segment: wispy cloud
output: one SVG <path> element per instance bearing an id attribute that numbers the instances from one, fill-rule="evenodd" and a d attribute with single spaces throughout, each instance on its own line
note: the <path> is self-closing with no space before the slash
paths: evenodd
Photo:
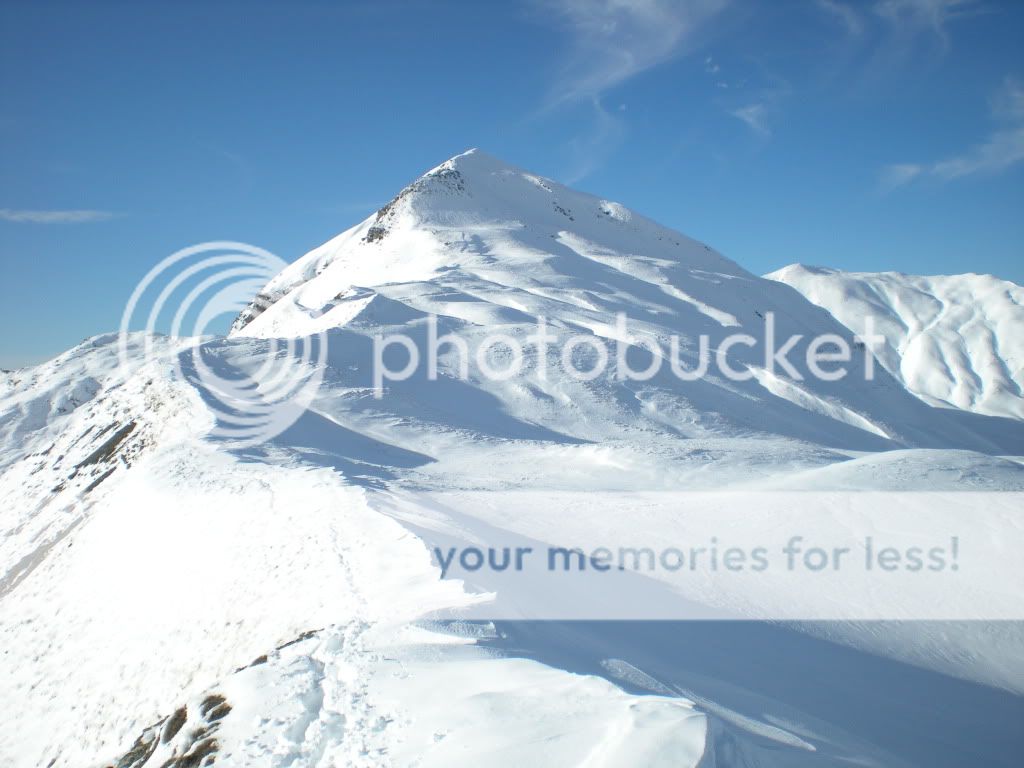
<path id="1" fill-rule="evenodd" d="M 687 2 L 672 0 L 547 0 L 546 7 L 553 11 L 566 23 L 571 35 L 570 52 L 565 66 L 552 92 L 552 104 L 576 101 L 587 101 L 600 96 L 609 89 L 681 53 L 692 40 L 697 29 L 726 6 L 729 0 L 691 0 Z"/>
<path id="2" fill-rule="evenodd" d="M 572 164 L 563 179 L 564 183 L 572 185 L 587 177 L 603 163 L 614 146 L 620 142 L 625 132 L 625 127 L 622 120 L 605 109 L 600 100 L 596 97 L 591 100 L 594 115 L 591 130 L 569 141 L 569 154 Z"/>
<path id="3" fill-rule="evenodd" d="M 573 165 L 564 178 L 567 183 L 576 183 L 599 167 L 627 132 L 624 118 L 605 109 L 602 99 L 610 90 L 636 76 L 685 52 L 693 41 L 696 31 L 726 6 L 729 0 L 536 0 L 543 10 L 556 16 L 564 25 L 569 35 L 568 54 L 544 105 L 545 111 L 561 107 L 588 105 L 591 116 L 591 127 L 569 143 L 568 149 Z"/>
<path id="4" fill-rule="evenodd" d="M 909 183 L 919 176 L 925 170 L 922 165 L 910 163 L 903 163 L 887 165 L 882 171 L 880 181 L 884 189 L 891 189 Z"/>
<path id="5" fill-rule="evenodd" d="M 975 0 L 879 0 L 875 5 L 874 9 L 878 16 L 895 25 L 905 28 L 931 31 L 942 39 L 946 39 L 945 25 L 953 18 L 975 11 L 978 7 Z"/>
<path id="6" fill-rule="evenodd" d="M 822 12 L 830 16 L 843 27 L 851 39 L 867 40 L 869 28 L 875 29 L 880 35 L 872 38 L 892 55 L 901 51 L 906 54 L 916 41 L 935 41 L 943 51 L 949 46 L 948 24 L 953 20 L 987 10 L 978 0 L 877 0 L 873 3 L 855 2 L 848 0 L 815 0 L 814 5 Z"/>
<path id="7" fill-rule="evenodd" d="M 109 220 L 118 216 L 114 212 L 98 210 L 31 210 L 0 208 L 0 220 L 19 223 L 54 224 L 77 223 L 85 223 Z"/>
<path id="8" fill-rule="evenodd" d="M 891 189 L 921 178 L 930 178 L 947 181 L 978 174 L 996 174 L 1024 161 L 1024 89 L 1018 81 L 1008 77 L 992 99 L 991 110 L 997 126 L 989 136 L 960 154 L 936 162 L 925 164 L 915 164 L 907 163 L 887 166 L 882 172 L 881 180 L 883 187 Z"/>
<path id="9" fill-rule="evenodd" d="M 816 0 L 815 5 L 821 10 L 832 17 L 842 25 L 851 36 L 858 37 L 864 33 L 864 21 L 860 13 L 854 8 L 836 0 Z"/>
<path id="10" fill-rule="evenodd" d="M 747 125 L 756 133 L 762 136 L 767 137 L 771 135 L 771 131 L 768 125 L 768 111 L 767 106 L 763 103 L 755 103 L 732 111 L 730 114 L 743 122 Z"/>

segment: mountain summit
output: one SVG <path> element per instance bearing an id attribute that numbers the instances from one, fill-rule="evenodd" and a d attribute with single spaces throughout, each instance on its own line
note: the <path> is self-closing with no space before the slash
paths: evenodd
<path id="1" fill-rule="evenodd" d="M 595 437 L 579 424 L 655 421 L 677 434 L 776 434 L 846 448 L 958 446 L 987 452 L 1009 453 L 1020 440 L 1007 425 L 926 408 L 885 370 L 865 378 L 867 352 L 849 330 L 788 286 L 754 275 L 708 246 L 636 213 L 617 202 L 582 193 L 474 150 L 448 159 L 410 184 L 376 213 L 299 259 L 270 281 L 234 324 L 233 337 L 295 337 L 340 330 L 366 338 L 378 333 L 420 329 L 428 316 L 469 340 L 497 330 L 523 339 L 542 320 L 564 339 L 580 332 L 612 344 L 619 340 L 668 356 L 670 339 L 679 338 L 678 356 L 690 368 L 698 367 L 699 339 L 706 336 L 710 351 L 728 346 L 727 361 L 747 379 L 735 383 L 712 375 L 687 383 L 663 374 L 642 385 L 528 377 L 511 403 L 508 383 L 473 382 L 530 423 L 546 425 L 587 441 Z M 853 375 L 827 382 L 807 368 L 809 341 L 829 333 L 851 342 Z M 765 352 L 770 342 L 799 336 L 788 357 L 790 370 L 779 370 Z M 738 333 L 754 339 L 753 345 L 726 343 Z M 372 365 L 368 357 L 347 363 L 364 372 Z M 614 326 L 619 315 L 628 318 L 625 331 Z"/>
<path id="2" fill-rule="evenodd" d="M 558 183 L 507 164 L 473 148 L 442 163 L 411 183 L 377 212 L 298 260 L 271 282 L 234 324 L 234 333 L 246 328 L 266 307 L 274 308 L 246 331 L 254 335 L 291 335 L 329 326 L 331 321 L 346 318 L 343 310 L 311 326 L 308 321 L 309 309 L 322 309 L 348 288 L 439 279 L 443 272 L 543 278 L 572 265 L 555 259 L 589 243 L 608 253 L 643 253 L 658 257 L 666 266 L 677 265 L 725 275 L 748 276 L 744 270 L 704 245 L 637 214 L 618 203 L 572 190 Z"/>
<path id="3" fill-rule="evenodd" d="M 0 386 L 0 679 L 7 708 L 0 729 L 3 766 L 278 766 L 579 765 L 765 765 L 803 765 L 812 751 L 843 764 L 938 764 L 892 756 L 894 740 L 846 730 L 854 708 L 898 724 L 983 722 L 995 708 L 981 684 L 1024 691 L 1024 640 L 983 624 L 901 621 L 954 602 L 981 613 L 1020 601 L 1004 567 L 1023 548 L 1013 492 L 1024 490 L 1021 422 L 925 404 L 884 368 L 867 377 L 870 353 L 841 322 L 788 285 L 753 275 L 706 246 L 610 201 L 577 192 L 474 151 L 448 160 L 412 183 L 378 212 L 290 265 L 264 287 L 227 338 L 180 339 L 138 334 L 97 336 L 46 364 L 8 374 Z M 910 598 L 885 573 L 858 591 L 838 569 L 792 581 L 786 567 L 724 579 L 692 568 L 693 555 L 745 536 L 857 544 L 862 518 L 844 491 L 990 491 L 982 510 L 969 493 L 928 494 L 926 513 L 977 558 L 1002 554 L 923 593 L 928 573 L 910 574 Z M 692 564 L 680 570 L 628 573 L 612 587 L 549 581 L 495 581 L 466 565 L 466 579 L 443 570 L 439 546 L 467 550 L 510 542 L 535 547 L 669 546 Z M 838 622 L 820 631 L 847 649 L 786 627 L 665 637 L 651 620 L 631 625 L 621 638 L 586 634 L 619 622 L 537 622 L 523 635 L 466 616 L 504 604 L 518 617 L 620 619 L 646 607 L 635 595 L 775 620 L 875 615 L 881 601 L 895 622 Z M 284 359 L 278 339 L 312 336 L 322 357 L 314 396 L 260 441 L 240 449 L 217 428 L 253 414 L 218 397 L 222 382 L 265 383 L 264 364 Z M 397 336 L 424 346 L 434 331 L 449 338 L 434 371 L 376 380 L 380 339 Z M 750 500 L 731 521 L 687 499 L 655 515 L 654 498 L 720 489 Z M 824 337 L 850 345 L 849 372 L 839 378 L 814 375 L 810 345 Z M 522 368 L 509 376 L 487 375 L 472 351 L 497 333 L 493 367 L 504 370 L 523 346 Z M 810 493 L 821 490 L 831 506 L 794 524 Z M 565 362 L 599 363 L 604 347 L 607 365 L 592 377 L 571 376 Z M 789 508 L 767 511 L 768 491 L 802 491 Z M 817 671 L 825 669 L 839 709 L 823 710 Z M 900 523 L 882 513 L 872 533 L 898 536 Z M 982 739 L 974 763 L 989 765 L 999 748 Z M 769 354 L 789 339 L 784 367 Z M 702 351 L 716 362 L 701 373 Z"/>

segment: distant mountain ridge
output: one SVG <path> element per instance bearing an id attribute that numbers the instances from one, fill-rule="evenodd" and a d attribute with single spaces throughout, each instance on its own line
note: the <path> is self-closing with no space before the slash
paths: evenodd
<path id="1" fill-rule="evenodd" d="M 875 319 L 877 332 L 885 337 L 885 345 L 875 353 L 885 368 L 923 400 L 934 405 L 957 408 L 988 415 L 1024 419 L 1024 287 L 989 275 L 915 276 L 897 272 L 859 273 L 794 264 L 765 276 L 790 285 L 856 333 L 864 333 L 868 316 Z"/>

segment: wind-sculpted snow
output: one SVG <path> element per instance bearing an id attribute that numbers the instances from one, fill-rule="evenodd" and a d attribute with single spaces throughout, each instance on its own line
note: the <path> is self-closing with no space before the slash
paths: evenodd
<path id="1" fill-rule="evenodd" d="M 787 286 L 751 274 L 711 249 L 628 210 L 472 152 L 453 158 L 411 184 L 379 212 L 290 265 L 261 291 L 225 339 L 130 339 L 129 348 L 156 350 L 136 368 L 119 365 L 116 336 L 97 337 L 43 366 L 7 373 L 0 382 L 0 698 L 0 763 L 20 768 L 223 766 L 322 768 L 339 766 L 794 765 L 1010 764 L 1024 683 L 1024 645 L 1018 623 L 833 623 L 800 628 L 693 629 L 686 644 L 668 637 L 672 624 L 470 624 L 465 617 L 500 603 L 485 579 L 442 578 L 434 546 L 466 547 L 509 535 L 528 543 L 598 542 L 622 532 L 659 541 L 687 535 L 685 508 L 661 520 L 644 508 L 622 510 L 609 492 L 704 491 L 948 491 L 962 499 L 925 510 L 965 540 L 1010 547 L 1019 539 L 1008 492 L 1024 491 L 1024 438 L 1019 421 L 924 403 L 884 368 L 867 378 L 868 356 L 846 326 Z M 322 333 L 327 349 L 322 387 L 302 416 L 261 444 L 238 449 L 215 428 L 230 415 L 190 368 L 198 358 L 220 377 L 242 378 L 267 357 L 272 338 Z M 377 336 L 398 334 L 429 347 L 432 317 L 438 331 L 474 343 L 495 330 L 524 341 L 543 319 L 558 345 L 574 335 L 626 346 L 626 357 L 590 381 L 564 375 L 557 353 L 528 347 L 524 373 L 506 380 L 462 370 L 454 348 L 439 355 L 437 377 L 422 369 L 405 379 L 376 380 Z M 779 608 L 779 616 L 871 611 L 871 600 L 801 582 L 779 594 L 761 580 L 745 595 L 724 594 L 713 580 L 674 586 L 638 576 L 634 583 L 677 599 L 725 600 L 728 610 Z M 677 339 L 685 367 L 696 367 L 701 335 L 715 351 L 734 333 L 749 333 L 755 345 L 732 347 L 726 362 L 749 375 L 739 382 L 715 372 L 684 381 L 666 366 L 646 381 L 619 377 L 620 365 L 645 366 Z M 831 382 L 813 374 L 805 357 L 811 338 L 834 333 L 853 347 L 849 376 Z M 788 357 L 796 376 L 765 360 L 769 317 L 779 338 L 800 337 Z M 962 524 L 963 491 L 1002 492 L 1002 503 Z M 864 516 L 839 503 L 813 527 L 825 533 Z M 947 571 L 945 578 L 983 614 L 993 596 L 971 591 Z M 612 614 L 619 594 L 592 589 L 580 599 Z M 921 606 L 896 594 L 886 616 L 919 618 Z M 531 491 L 525 514 L 491 501 Z M 891 579 L 873 585 L 881 599 L 894 597 Z M 1001 604 L 1013 606 L 1013 590 L 1002 584 Z M 453 501 L 429 507 L 428 494 Z"/>
<path id="2" fill-rule="evenodd" d="M 626 765 L 637 755 L 695 766 L 703 753 L 704 719 L 682 696 L 656 703 L 624 693 L 600 678 L 567 674 L 535 662 L 499 658 L 450 633 L 419 631 L 409 622 L 437 610 L 462 610 L 488 596 L 466 593 L 457 581 L 439 579 L 424 543 L 369 505 L 364 491 L 348 482 L 373 468 L 387 478 L 431 460 L 352 431 L 312 412 L 258 462 L 223 451 L 211 435 L 212 419 L 200 390 L 166 376 L 173 366 L 155 361 L 126 378 L 116 364 L 115 338 L 88 341 L 64 362 L 71 374 L 92 370 L 98 385 L 93 397 L 43 424 L 24 403 L 67 401 L 60 394 L 74 383 L 60 376 L 61 364 L 22 371 L 6 406 L 12 437 L 4 482 L 0 690 L 8 707 L 0 725 L 0 755 L 9 766 L 200 766 L 285 766 L 475 765 L 483 755 L 494 765 L 518 765 L 556 753 L 570 765 L 585 758 L 606 733 L 617 734 L 604 748 L 615 764 Z M 212 344 L 237 364 L 254 340 Z M 167 343 L 166 355 L 181 354 L 179 342 Z M 523 709 L 515 724 L 503 714 Z"/>
<path id="3" fill-rule="evenodd" d="M 867 317 L 871 317 L 886 343 L 876 353 L 883 366 L 926 403 L 1024 420 L 1024 287 L 987 275 L 917 276 L 894 272 L 874 273 L 854 273 L 795 264 L 766 276 L 793 286 L 812 302 L 824 308 L 855 333 L 863 333 Z"/>
<path id="4" fill-rule="evenodd" d="M 733 346 L 726 356 L 734 369 L 749 371 L 746 382 L 729 381 L 714 373 L 687 383 L 663 370 L 647 383 L 581 383 L 562 376 L 516 378 L 509 382 L 474 381 L 471 386 L 494 397 L 504 411 L 584 440 L 594 437 L 583 425 L 658 422 L 656 430 L 691 436 L 773 434 L 845 449 L 874 450 L 885 447 L 956 447 L 992 453 L 1024 453 L 1024 436 L 1016 424 L 927 408 L 884 370 L 869 372 L 868 350 L 828 314 L 775 281 L 759 278 L 702 244 L 616 205 L 505 165 L 474 150 L 446 162 L 417 181 L 375 215 L 295 262 L 261 292 L 278 298 L 257 317 L 235 331 L 236 336 L 300 336 L 340 327 L 330 344 L 339 351 L 331 369 L 343 373 L 349 387 L 369 387 L 373 358 L 368 342 L 377 333 L 410 335 L 426 350 L 425 317 L 438 316 L 438 334 L 454 333 L 473 345 L 496 331 L 524 340 L 543 317 L 561 343 L 580 332 L 611 344 L 621 335 L 613 322 L 619 313 L 626 315 L 628 343 L 653 345 L 667 358 L 675 336 L 687 367 L 697 368 L 699 337 L 706 336 L 713 351 L 738 332 L 750 335 L 756 346 Z M 829 333 L 844 338 L 853 350 L 847 377 L 827 382 L 807 368 L 809 343 Z M 785 357 L 798 381 L 783 368 L 767 373 L 769 334 L 778 340 L 801 337 Z M 424 391 L 424 382 L 416 375 L 402 386 L 393 383 L 388 400 L 401 408 L 405 390 Z M 442 382 L 432 387 L 440 401 L 454 404 L 468 387 Z M 634 345 L 639 368 L 651 353 Z M 450 375 L 456 366 L 448 359 L 441 364 Z M 368 237 L 374 227 L 387 233 Z"/>
<path id="5" fill-rule="evenodd" d="M 357 622 L 350 625 L 307 634 L 263 656 L 232 675 L 213 691 L 199 694 L 144 731 L 122 758 L 125 768 L 184 768 L 190 757 L 212 755 L 218 765 L 270 768 L 292 765 L 367 768 L 390 765 L 440 766 L 517 766 L 540 759 L 547 765 L 581 765 L 597 754 L 605 765 L 697 766 L 704 755 L 706 718 L 679 695 L 656 697 L 629 694 L 597 676 L 567 674 L 530 660 L 498 657 L 477 646 L 471 638 L 414 626 L 382 632 Z M 253 718 L 289 723 L 289 728 L 253 732 Z"/>

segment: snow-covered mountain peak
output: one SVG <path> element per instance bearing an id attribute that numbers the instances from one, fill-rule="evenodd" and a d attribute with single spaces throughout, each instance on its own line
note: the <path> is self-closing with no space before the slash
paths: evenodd
<path id="1" fill-rule="evenodd" d="M 474 171 L 484 173 L 507 170 L 516 171 L 515 168 L 496 157 L 478 148 L 473 147 L 448 159 L 425 173 L 423 177 L 430 176 L 445 170 L 457 170 L 470 173 Z"/>
<path id="2" fill-rule="evenodd" d="M 461 226 L 506 226 L 511 229 L 523 229 L 549 235 L 566 229 L 619 243 L 626 234 L 636 248 L 635 237 L 664 241 L 667 235 L 678 241 L 680 236 L 618 203 L 571 189 L 553 180 L 514 166 L 477 149 L 470 149 L 443 162 L 406 187 L 391 201 L 373 215 L 370 230 L 364 237 L 371 242 L 383 240 L 392 228 L 416 226 L 446 230 Z"/>
<path id="3" fill-rule="evenodd" d="M 828 589 L 782 568 L 733 574 L 692 568 L 702 543 L 783 542 L 791 530 L 810 545 L 859 542 L 861 528 L 886 536 L 920 530 L 928 547 L 945 535 L 883 515 L 872 526 L 842 497 L 817 517 L 753 500 L 735 522 L 683 499 L 662 518 L 651 504 L 660 491 L 1019 491 L 1024 489 L 1024 432 L 1019 421 L 932 407 L 884 370 L 866 378 L 867 351 L 838 320 L 788 285 L 751 274 L 709 248 L 626 209 L 471 151 L 448 160 L 413 182 L 381 210 L 281 271 L 240 318 L 231 338 L 97 337 L 46 364 L 0 376 L 0 691 L 10 703 L 0 724 L 3 766 L 233 766 L 506 765 L 805 764 L 809 755 L 839 764 L 936 765 L 931 759 L 890 759 L 887 749 L 841 729 L 855 709 L 889 706 L 876 721 L 950 723 L 1016 722 L 1013 710 L 937 673 L 1024 691 L 1024 647 L 1014 635 L 973 625 L 869 621 L 831 622 L 820 632 L 872 655 L 758 630 L 740 645 L 721 632 L 670 638 L 643 621 L 639 635 L 564 635 L 558 626 L 622 623 L 557 621 L 534 638 L 463 619 L 502 600 L 544 617 L 626 619 L 649 594 L 575 581 L 523 581 L 446 575 L 439 547 L 584 546 L 596 556 L 595 544 L 687 547 L 690 566 L 678 572 L 626 574 L 682 608 L 704 603 L 738 617 L 893 616 L 900 619 L 953 604 L 1012 606 L 1014 579 L 981 580 L 982 568 L 962 568 L 966 578 L 900 592 L 891 580 Z M 892 321 L 946 328 L 945 319 L 968 313 L 957 327 L 991 331 L 1005 362 L 1019 337 L 1021 292 L 974 277 L 889 290 L 908 276 L 883 275 L 842 286 L 850 295 L 909 312 Z M 220 382 L 271 383 L 288 351 L 269 338 L 322 333 L 316 396 L 260 444 L 240 450 L 216 428 L 255 413 L 221 398 Z M 994 501 L 991 515 L 950 493 L 939 505 L 936 530 L 963 531 L 965 552 L 1010 556 L 1022 548 L 1010 501 Z M 478 353 L 462 375 L 456 348 L 439 355 L 438 371 L 376 382 L 377 342 L 390 335 L 424 348 L 431 322 Z M 525 350 L 523 367 L 508 377 L 484 375 L 478 352 L 496 334 Z M 823 336 L 850 346 L 849 375 L 836 379 L 813 375 L 808 353 Z M 582 338 L 583 369 L 606 349 L 608 365 L 593 378 L 571 376 L 564 352 Z M 751 659 L 750 672 L 716 679 L 688 663 Z M 769 317 L 780 347 L 789 338 L 792 373 L 770 364 Z M 843 706 L 822 712 L 815 675 L 824 669 Z M 677 357 L 690 374 L 704 340 L 717 362 L 707 375 L 678 376 Z M 843 277 L 833 270 L 793 267 L 785 275 L 829 282 Z M 979 725 L 974 765 L 1002 750 Z M 529 343 L 543 319 L 554 343 L 550 349 Z M 541 662 L 560 658 L 571 647 L 571 675 Z M 661 365 L 648 379 L 618 376 L 654 362 Z M 883 655 L 920 665 L 903 672 Z M 775 672 L 763 680 L 765 648 Z M 511 353 L 491 367 L 507 373 Z"/>
<path id="4" fill-rule="evenodd" d="M 848 329 L 785 285 L 753 275 L 714 250 L 611 201 L 581 192 L 506 164 L 480 151 L 471 151 L 447 160 L 410 184 L 374 215 L 299 259 L 274 278 L 236 322 L 234 337 L 290 338 L 331 332 L 330 347 L 351 355 L 341 367 L 357 372 L 347 386 L 377 392 L 368 342 L 391 333 L 422 340 L 426 319 L 434 316 L 442 333 L 454 333 L 474 350 L 495 333 L 526 340 L 545 322 L 564 345 L 580 335 L 604 347 L 621 341 L 658 352 L 664 374 L 631 388 L 604 378 L 586 385 L 570 376 L 522 376 L 511 381 L 475 380 L 472 385 L 530 424 L 539 424 L 582 440 L 595 440 L 618 424 L 649 418 L 684 434 L 784 434 L 804 440 L 867 449 L 881 445 L 958 446 L 1006 454 L 1019 440 L 1002 425 L 942 418 L 942 423 L 886 373 L 865 381 L 868 354 Z M 827 381 L 809 369 L 808 353 L 814 338 L 843 336 L 851 350 L 850 376 Z M 684 382 L 668 373 L 670 358 L 693 370 L 702 344 L 747 376 L 745 381 L 725 381 L 715 374 Z M 791 374 L 776 367 L 767 347 L 793 337 Z M 540 369 L 535 347 L 526 349 L 526 371 Z M 407 383 L 414 400 L 426 390 Z"/>
<path id="5" fill-rule="evenodd" d="M 380 286 L 424 282 L 448 286 L 457 280 L 474 282 L 478 291 L 486 280 L 493 288 L 521 290 L 524 282 L 546 285 L 544 290 L 565 289 L 567 281 L 589 288 L 595 264 L 616 260 L 618 273 L 643 273 L 659 285 L 684 282 L 682 270 L 703 281 L 753 276 L 707 246 L 636 213 L 616 202 L 573 190 L 554 181 L 507 164 L 476 149 L 448 159 L 414 181 L 370 217 L 305 255 L 272 280 L 236 322 L 232 332 L 261 336 L 293 336 L 345 324 L 353 318 L 348 312 L 334 312 L 331 323 L 316 320 L 356 289 L 374 289 Z M 314 323 L 302 319 L 315 314 Z"/>

